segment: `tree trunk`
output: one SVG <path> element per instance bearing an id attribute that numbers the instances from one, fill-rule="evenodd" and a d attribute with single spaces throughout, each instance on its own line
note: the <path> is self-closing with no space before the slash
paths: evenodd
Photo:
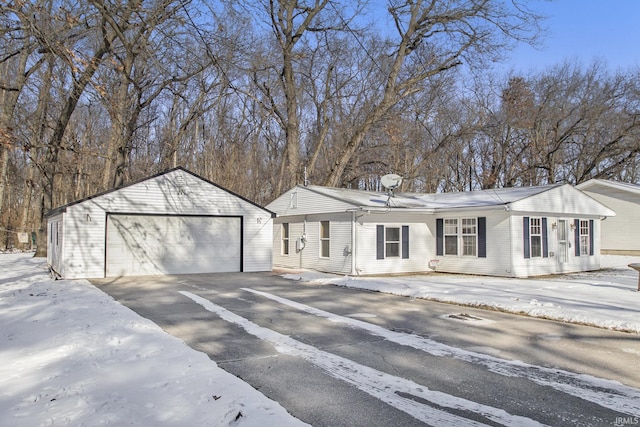
<path id="1" fill-rule="evenodd" d="M 283 181 L 279 184 L 278 193 L 280 193 L 284 187 L 288 188 L 300 183 L 300 178 L 301 174 L 300 167 L 300 136 L 298 111 L 297 92 L 293 70 L 292 57 L 293 51 L 288 51 L 285 55 L 285 64 L 283 72 L 285 99 L 286 97 L 286 105 L 287 121 L 285 129 L 286 139 L 286 155 L 285 159 L 287 162 L 286 175 Z"/>
<path id="2" fill-rule="evenodd" d="M 76 79 L 73 79 L 73 86 L 71 92 L 67 97 L 64 105 L 58 118 L 52 135 L 46 148 L 46 152 L 41 165 L 41 186 L 43 194 L 41 200 L 41 208 L 39 222 L 38 247 L 35 256 L 46 256 L 47 252 L 46 239 L 46 225 L 45 216 L 53 207 L 53 196 L 55 189 L 55 176 L 57 172 L 57 166 L 65 132 L 81 96 L 91 81 L 100 64 L 101 64 L 109 49 L 109 43 L 103 39 L 104 44 L 96 51 L 93 57 L 89 60 L 85 69 Z"/>
<path id="3" fill-rule="evenodd" d="M 5 206 L 3 203 L 4 199 L 4 195 L 7 184 L 7 170 L 8 166 L 9 150 L 8 146 L 5 146 L 0 140 L 0 207 Z"/>

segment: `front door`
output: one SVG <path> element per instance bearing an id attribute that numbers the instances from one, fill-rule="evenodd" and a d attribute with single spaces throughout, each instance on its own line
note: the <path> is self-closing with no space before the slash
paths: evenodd
<path id="1" fill-rule="evenodd" d="M 557 223 L 557 243 L 558 241 L 557 253 L 558 271 L 560 272 L 564 271 L 566 264 L 568 260 L 569 242 L 568 235 L 568 221 L 564 219 L 559 219 Z"/>

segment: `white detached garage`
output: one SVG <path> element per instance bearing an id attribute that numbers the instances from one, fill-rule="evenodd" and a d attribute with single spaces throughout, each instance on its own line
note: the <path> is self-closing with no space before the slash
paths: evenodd
<path id="1" fill-rule="evenodd" d="M 100 194 L 56 208 L 47 215 L 48 231 L 48 264 L 55 273 L 66 279 L 144 275 L 268 271 L 272 270 L 272 221 L 273 213 L 225 189 L 182 168 L 176 168 L 115 190 Z"/>

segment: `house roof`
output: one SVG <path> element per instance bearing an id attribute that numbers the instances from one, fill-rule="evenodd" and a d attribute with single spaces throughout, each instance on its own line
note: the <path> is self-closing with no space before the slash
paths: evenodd
<path id="1" fill-rule="evenodd" d="M 528 187 L 522 187 L 491 189 L 462 192 L 426 194 L 416 195 L 416 197 L 435 208 L 462 208 L 504 206 L 533 196 L 561 186 L 563 184 L 557 184 L 553 185 Z"/>
<path id="2" fill-rule="evenodd" d="M 632 193 L 640 196 L 640 184 L 635 184 L 602 179 L 592 179 L 575 186 L 582 191 L 588 191 L 594 187 L 601 187 L 606 188 L 612 190 Z"/>
<path id="3" fill-rule="evenodd" d="M 360 208 L 403 208 L 422 209 L 434 211 L 440 209 L 473 208 L 503 206 L 544 192 L 562 185 L 562 184 L 532 187 L 503 188 L 462 192 L 440 193 L 427 194 L 423 193 L 396 193 L 391 197 L 385 192 L 365 191 L 361 190 L 314 186 L 302 187 L 309 190 L 344 202 Z"/>
<path id="4" fill-rule="evenodd" d="M 399 194 L 395 194 L 391 199 L 386 192 L 367 191 L 363 190 L 328 187 L 310 185 L 308 186 L 300 187 L 322 195 L 328 197 L 344 202 L 358 208 L 388 208 L 387 203 L 394 208 L 423 208 L 427 207 L 421 202 L 410 196 Z"/>
<path id="5" fill-rule="evenodd" d="M 128 183 L 120 187 L 112 189 L 89 196 L 66 204 L 55 208 L 48 212 L 45 216 L 47 218 L 66 211 L 68 207 L 79 204 L 92 199 L 109 194 L 134 185 L 150 180 L 155 179 L 161 176 L 173 173 L 177 171 L 181 171 L 191 175 L 236 197 L 261 209 L 269 213 L 274 218 L 276 214 L 244 197 L 237 194 L 182 167 L 176 167 L 171 169 L 167 170 L 139 180 Z"/>
<path id="6" fill-rule="evenodd" d="M 397 192 L 391 196 L 385 192 L 315 186 L 297 186 L 289 192 L 307 191 L 342 203 L 342 209 L 352 209 L 372 211 L 394 210 L 399 211 L 408 210 L 430 214 L 452 211 L 485 210 L 507 210 L 515 212 L 542 212 L 577 215 L 615 216 L 615 212 L 569 184 L 555 184 L 542 186 L 505 188 L 460 192 L 425 194 L 421 193 L 407 193 Z M 313 206 L 307 206 L 307 211 L 315 213 L 336 209 L 336 205 L 330 204 L 324 205 L 315 200 Z M 281 214 L 287 215 L 293 213 L 276 204 L 272 209 Z M 297 210 L 297 215 L 302 211 Z"/>

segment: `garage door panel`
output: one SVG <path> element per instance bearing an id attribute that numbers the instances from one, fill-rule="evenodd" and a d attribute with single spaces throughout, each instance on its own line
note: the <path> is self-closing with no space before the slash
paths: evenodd
<path id="1" fill-rule="evenodd" d="M 194 217 L 127 215 L 110 215 L 108 219 L 107 234 L 107 276 L 166 274 L 178 274 L 240 271 L 241 255 L 241 219 L 236 217 Z"/>

